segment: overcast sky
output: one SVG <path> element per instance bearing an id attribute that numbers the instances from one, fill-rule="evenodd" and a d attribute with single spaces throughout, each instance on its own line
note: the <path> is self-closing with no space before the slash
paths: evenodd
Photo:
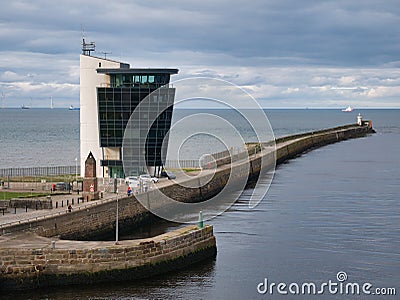
<path id="1" fill-rule="evenodd" d="M 93 0 L 79 1 L 15 0 L 9 1 L 1 0 L 0 21 L 0 92 L 5 94 L 4 106 L 17 107 L 23 104 L 35 107 L 48 107 L 52 95 L 56 107 L 79 106 L 79 55 L 81 51 L 81 25 L 85 30 L 86 41 L 96 42 L 97 56 L 104 56 L 103 52 L 113 52 L 106 57 L 130 63 L 134 67 L 175 67 L 181 69 L 176 79 L 202 75 L 225 79 L 246 89 L 264 107 L 344 107 L 350 104 L 355 107 L 400 107 L 400 6 L 398 0 L 353 0 L 313 1 L 309 0 L 199 1 L 173 1 Z"/>

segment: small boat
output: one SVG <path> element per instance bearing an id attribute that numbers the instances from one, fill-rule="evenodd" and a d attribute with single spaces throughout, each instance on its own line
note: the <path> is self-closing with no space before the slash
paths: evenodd
<path id="1" fill-rule="evenodd" d="M 70 105 L 69 110 L 80 110 L 80 108 L 77 108 L 72 105 Z"/>
<path id="2" fill-rule="evenodd" d="M 353 110 L 354 109 L 350 106 L 346 107 L 348 108 L 342 109 L 342 112 L 352 112 Z"/>
<path id="3" fill-rule="evenodd" d="M 25 106 L 24 103 L 21 107 L 21 109 L 30 109 L 30 107 L 29 106 Z"/>

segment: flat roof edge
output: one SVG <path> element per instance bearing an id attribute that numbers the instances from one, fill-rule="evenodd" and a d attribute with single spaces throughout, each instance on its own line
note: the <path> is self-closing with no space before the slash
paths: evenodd
<path id="1" fill-rule="evenodd" d="M 166 68 L 98 68 L 96 73 L 107 74 L 152 74 L 156 73 L 160 74 L 178 74 L 179 70 L 180 69 Z"/>
<path id="2" fill-rule="evenodd" d="M 122 65 L 128 66 L 127 69 L 128 67 L 129 69 L 129 64 L 124 62 L 118 61 L 112 59 L 101 57 L 100 57 L 93 55 L 80 54 L 80 56 L 86 57 L 99 60 L 111 62 L 118 63 Z"/>

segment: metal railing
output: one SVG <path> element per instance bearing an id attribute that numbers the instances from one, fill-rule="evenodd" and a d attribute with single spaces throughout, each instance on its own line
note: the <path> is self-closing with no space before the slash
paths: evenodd
<path id="1" fill-rule="evenodd" d="M 233 148 L 233 146 L 230 150 L 226 150 L 219 152 L 218 152 L 203 156 L 200 160 L 167 160 L 165 163 L 165 167 L 168 168 L 174 169 L 197 168 L 202 168 L 206 166 L 208 164 L 221 159 L 231 156 L 235 156 L 241 153 L 246 153 L 247 149 Z"/>
<path id="2" fill-rule="evenodd" d="M 33 176 L 31 177 L 44 176 L 70 175 L 80 174 L 80 166 L 48 166 L 46 167 L 40 167 L 18 168 L 10 168 L 0 169 L 0 177 L 26 177 Z"/>
<path id="3" fill-rule="evenodd" d="M 36 221 L 50 219 L 56 216 L 57 216 L 71 213 L 67 210 L 69 209 L 61 208 L 56 208 L 57 212 L 47 213 L 44 214 L 39 216 L 35 216 L 8 222 L 2 223 L 0 223 L 0 229 L 5 229 L 11 226 L 19 225 L 28 224 L 34 221 Z M 85 205 L 83 205 L 75 206 L 73 211 L 76 211 L 85 210 L 92 207 L 97 205 L 106 203 L 116 201 L 117 197 L 116 195 L 115 197 L 103 199 L 98 200 L 89 202 Z M 121 195 L 120 198 L 122 198 Z"/>
<path id="4" fill-rule="evenodd" d="M 195 168 L 200 168 L 199 161 L 197 160 L 167 160 L 165 164 L 166 169 L 167 168 L 176 169 Z"/>

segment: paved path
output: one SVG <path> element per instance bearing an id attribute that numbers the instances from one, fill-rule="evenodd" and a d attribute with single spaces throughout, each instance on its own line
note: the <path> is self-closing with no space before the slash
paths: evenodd
<path id="1" fill-rule="evenodd" d="M 115 241 L 88 241 L 66 240 L 59 239 L 58 237 L 53 237 L 49 238 L 40 236 L 32 232 L 19 232 L 0 236 L 0 240 L 1 248 L 35 249 L 52 248 L 52 242 L 55 242 L 55 248 L 60 249 L 86 249 L 108 247 L 115 247 Z M 118 245 L 127 246 L 131 246 L 138 245 L 142 242 L 150 241 L 156 239 L 166 239 L 180 235 L 192 230 L 197 230 L 197 225 L 187 225 L 182 227 L 181 227 L 154 237 L 130 240 L 120 240 Z"/>
<path id="2" fill-rule="evenodd" d="M 67 199 L 69 204 L 72 204 L 72 199 L 74 199 L 74 203 L 72 206 L 72 210 L 82 209 L 89 206 L 93 206 L 106 201 L 116 201 L 116 194 L 112 192 L 114 188 L 112 184 L 111 185 L 99 183 L 99 189 L 103 194 L 103 198 L 95 201 L 87 202 L 83 202 L 80 200 L 78 205 L 78 197 L 82 197 L 82 193 L 78 194 L 76 192 L 69 194 L 68 193 L 60 195 L 51 195 L 53 209 L 46 209 L 40 210 L 28 209 L 28 211 L 24 208 L 17 208 L 15 213 L 15 208 L 9 208 L 7 212 L 3 215 L 0 211 L 0 228 L 11 223 L 21 223 L 38 218 L 42 218 L 53 215 L 67 213 Z M 154 185 L 160 188 L 174 183 L 166 178 L 161 178 L 159 182 L 150 186 L 150 190 L 156 187 Z M 127 187 L 123 181 L 118 185 L 119 197 L 126 197 L 126 191 Z M 45 197 L 34 198 L 39 201 L 47 198 Z M 140 191 L 135 189 L 133 193 L 139 193 Z M 6 190 L 10 192 L 15 190 Z M 99 182 L 103 180 L 100 179 Z"/>

